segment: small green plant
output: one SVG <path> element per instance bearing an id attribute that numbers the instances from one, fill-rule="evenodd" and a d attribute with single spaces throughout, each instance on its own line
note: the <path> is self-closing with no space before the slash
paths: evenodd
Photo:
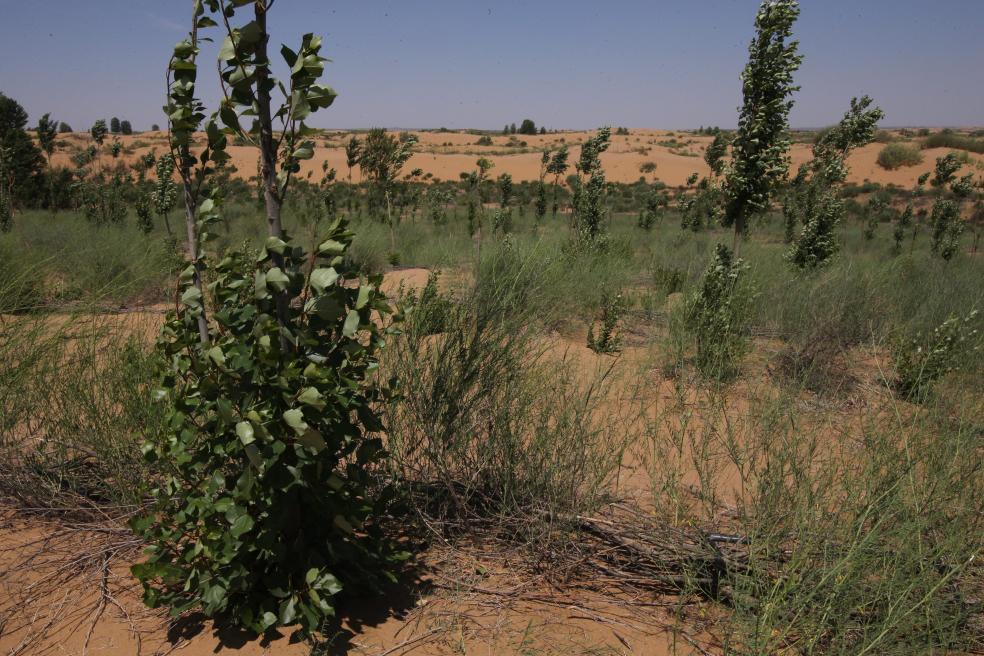
<path id="1" fill-rule="evenodd" d="M 480 136 L 475 145 L 480 146 L 493 146 L 493 142 L 491 136 L 487 135 Z"/>
<path id="2" fill-rule="evenodd" d="M 951 316 L 927 336 L 917 335 L 914 339 L 900 340 L 895 346 L 893 355 L 897 374 L 896 387 L 908 400 L 923 401 L 928 397 L 935 385 L 943 376 L 958 369 L 970 353 L 980 348 L 977 324 L 978 310 L 973 310 L 963 318 Z"/>
<path id="3" fill-rule="evenodd" d="M 741 259 L 736 259 L 726 246 L 718 244 L 713 258 L 698 287 L 687 301 L 684 318 L 686 326 L 696 341 L 696 367 L 703 376 L 720 381 L 731 380 L 738 374 L 741 360 L 748 348 L 749 293 L 739 285 L 743 274 L 747 267 Z"/>
<path id="4" fill-rule="evenodd" d="M 599 326 L 599 334 L 595 335 L 595 321 L 589 327 L 587 338 L 587 346 L 593 351 L 600 354 L 608 354 L 617 352 L 620 348 L 621 339 L 616 332 L 620 318 L 624 310 L 624 302 L 621 294 L 610 295 L 606 293 L 602 299 L 600 315 L 597 322 Z"/>
<path id="5" fill-rule="evenodd" d="M 958 179 L 957 174 L 962 166 L 960 159 L 953 152 L 937 159 L 934 175 L 930 184 L 938 190 L 931 213 L 932 229 L 931 251 L 948 261 L 955 255 L 959 247 L 959 241 L 964 229 L 964 222 L 961 217 L 960 208 L 963 200 L 972 194 L 973 188 L 972 184 L 973 174 L 968 174 Z M 955 198 L 951 199 L 943 196 L 947 186 Z"/>
<path id="6" fill-rule="evenodd" d="M 156 163 L 156 179 L 151 196 L 156 214 L 160 217 L 165 226 L 168 236 L 172 238 L 173 234 L 168 217 L 175 205 L 177 197 L 177 187 L 173 181 L 174 169 L 174 158 L 169 152 L 159 158 Z"/>
<path id="7" fill-rule="evenodd" d="M 908 203 L 903 212 L 899 213 L 895 223 L 895 227 L 893 232 L 894 248 L 894 253 L 897 254 L 901 252 L 903 242 L 906 236 L 908 229 L 912 226 L 913 222 L 914 211 L 912 203 Z"/>

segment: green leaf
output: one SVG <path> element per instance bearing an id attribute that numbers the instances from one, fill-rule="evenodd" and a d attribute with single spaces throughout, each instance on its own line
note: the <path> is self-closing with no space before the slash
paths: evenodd
<path id="1" fill-rule="evenodd" d="M 324 409 L 326 403 L 324 398 L 320 391 L 314 387 L 308 387 L 299 395 L 298 399 L 300 402 L 320 410 Z"/>
<path id="2" fill-rule="evenodd" d="M 219 346 L 215 346 L 206 351 L 206 356 L 216 364 L 216 365 L 221 367 L 225 365 L 225 356 L 222 350 Z"/>
<path id="3" fill-rule="evenodd" d="M 373 290 L 373 288 L 369 285 L 361 285 L 359 290 L 355 307 L 357 310 L 361 310 L 367 303 Z"/>
<path id="4" fill-rule="evenodd" d="M 335 284 L 339 277 L 339 275 L 334 268 L 316 268 L 310 275 L 310 286 L 318 293 L 324 293 L 325 289 Z"/>
<path id="5" fill-rule="evenodd" d="M 304 420 L 303 411 L 298 408 L 287 410 L 283 415 L 283 419 L 299 436 L 304 434 L 309 428 L 308 424 Z"/>
<path id="6" fill-rule="evenodd" d="M 319 254 L 326 255 L 339 255 L 344 253 L 346 249 L 346 245 L 333 239 L 328 239 L 321 243 L 318 248 Z"/>
<path id="7" fill-rule="evenodd" d="M 317 431 L 310 429 L 298 438 L 298 442 L 304 446 L 312 449 L 319 453 L 327 447 L 327 445 L 323 437 Z"/>
<path id="8" fill-rule="evenodd" d="M 266 272 L 266 285 L 277 293 L 282 292 L 286 289 L 289 283 L 289 278 L 279 267 L 273 267 Z"/>
<path id="9" fill-rule="evenodd" d="M 255 441 L 254 430 L 250 422 L 245 421 L 237 422 L 236 429 L 236 433 L 243 445 L 249 445 Z"/>
<path id="10" fill-rule="evenodd" d="M 360 323 L 359 313 L 354 310 L 350 310 L 347 315 L 346 319 L 343 326 L 342 334 L 346 337 L 352 338 L 357 331 Z"/>
<path id="11" fill-rule="evenodd" d="M 243 514 L 238 517 L 232 525 L 230 529 L 230 534 L 232 537 L 237 539 L 252 529 L 254 525 L 253 518 L 246 514 Z"/>

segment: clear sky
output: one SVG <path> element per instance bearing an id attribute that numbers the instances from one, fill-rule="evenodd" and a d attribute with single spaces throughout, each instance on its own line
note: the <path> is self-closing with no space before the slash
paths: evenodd
<path id="1" fill-rule="evenodd" d="M 277 0 L 270 17 L 273 42 L 295 45 L 305 31 L 325 36 L 324 54 L 332 59 L 324 80 L 340 93 L 335 105 L 311 121 L 316 127 L 407 127 L 494 128 L 529 117 L 551 128 L 591 128 L 604 124 L 662 128 L 710 126 L 734 127 L 740 96 L 739 74 L 744 64 L 758 0 L 528 0 L 524 1 L 422 0 Z M 802 14 L 795 30 L 806 60 L 796 80 L 803 86 L 790 122 L 797 127 L 823 126 L 838 120 L 853 95 L 870 94 L 886 112 L 885 125 L 984 125 L 984 0 L 802 0 Z M 163 122 L 164 68 L 173 45 L 187 29 L 191 0 L 0 0 L 0 91 L 22 102 L 34 121 L 47 110 L 79 130 L 111 115 L 129 119 L 138 131 Z M 214 48 L 205 51 L 202 97 L 211 103 L 215 97 Z"/>

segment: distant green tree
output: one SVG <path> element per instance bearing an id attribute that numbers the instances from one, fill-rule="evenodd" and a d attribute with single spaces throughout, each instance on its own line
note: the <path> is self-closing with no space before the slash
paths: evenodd
<path id="1" fill-rule="evenodd" d="M 122 120 L 120 126 L 120 132 L 124 135 L 130 135 L 133 133 L 132 124 L 127 120 Z"/>
<path id="2" fill-rule="evenodd" d="M 604 198 L 607 189 L 604 170 L 601 164 L 600 155 L 607 150 L 610 144 L 611 130 L 607 126 L 599 129 L 595 135 L 584 142 L 581 149 L 581 155 L 576 166 L 577 172 L 576 184 L 573 190 L 574 200 L 572 204 L 573 212 L 572 220 L 581 243 L 594 245 L 598 245 L 603 232 L 603 224 L 606 213 Z"/>
<path id="3" fill-rule="evenodd" d="M 121 124 L 120 119 L 114 116 L 110 121 L 110 132 L 113 134 L 119 134 L 121 131 Z"/>
<path id="4" fill-rule="evenodd" d="M 37 137 L 41 150 L 44 154 L 47 162 L 49 190 L 49 204 L 52 211 L 57 211 L 55 199 L 55 178 L 51 163 L 51 159 L 55 149 L 55 141 L 57 137 L 57 123 L 50 118 L 50 114 L 46 113 L 40 118 L 36 131 Z"/>
<path id="5" fill-rule="evenodd" d="M 352 183 L 352 170 L 359 162 L 362 152 L 362 142 L 354 134 L 347 143 L 345 148 L 346 162 L 348 169 L 348 182 Z"/>
<path id="6" fill-rule="evenodd" d="M 500 204 L 503 209 L 510 207 L 514 191 L 513 177 L 508 173 L 502 173 L 497 180 L 500 193 Z"/>
<path id="7" fill-rule="evenodd" d="M 541 126 L 539 130 L 539 134 L 543 135 L 547 134 L 547 131 L 545 127 L 543 126 Z"/>
<path id="8" fill-rule="evenodd" d="M 559 183 L 560 178 L 568 169 L 568 161 L 569 151 L 567 145 L 563 144 L 553 154 L 551 160 L 547 168 L 547 173 L 554 176 L 553 188 L 552 211 L 553 216 L 557 215 L 559 204 L 558 205 Z"/>
<path id="9" fill-rule="evenodd" d="M 151 130 L 155 132 L 160 131 L 160 128 L 158 124 L 154 124 L 151 126 Z"/>
<path id="10" fill-rule="evenodd" d="M 73 131 L 70 125 L 64 122 L 60 122 L 58 125 L 58 133 L 63 134 L 74 132 Z"/>
<path id="11" fill-rule="evenodd" d="M 417 139 L 413 134 L 405 133 L 398 138 L 386 132 L 384 128 L 374 128 L 367 134 L 360 158 L 360 167 L 365 177 L 369 179 L 383 196 L 385 201 L 387 222 L 390 228 L 391 253 L 395 253 L 395 225 L 392 213 L 392 195 L 393 187 L 404 165 L 413 154 L 413 146 L 417 143 Z"/>
<path id="12" fill-rule="evenodd" d="M 511 134 L 510 133 L 510 127 L 507 123 L 504 127 L 502 134 L 505 135 Z"/>
<path id="13" fill-rule="evenodd" d="M 515 123 L 511 123 L 513 124 L 510 124 L 509 133 L 512 134 L 516 134 L 517 132 L 517 128 Z"/>
<path id="14" fill-rule="evenodd" d="M 800 12 L 797 0 L 763 0 L 755 20 L 756 35 L 749 47 L 749 60 L 742 74 L 743 98 L 736 135 L 732 145 L 732 161 L 725 181 L 726 208 L 723 220 L 726 227 L 734 227 L 736 248 L 738 239 L 746 234 L 750 217 L 765 211 L 775 190 L 787 177 L 789 165 L 788 151 L 790 147 L 788 117 L 793 103 L 790 97 L 799 88 L 793 84 L 793 73 L 799 68 L 803 58 L 798 53 L 798 42 L 792 39 L 792 28 Z"/>
<path id="15" fill-rule="evenodd" d="M 41 186 L 41 178 L 44 167 L 44 158 L 31 137 L 26 131 L 28 116 L 26 112 L 18 102 L 0 93 L 0 146 L 5 152 L 6 171 L 5 175 L 6 195 L 8 209 L 12 215 L 17 204 L 26 203 L 36 196 Z"/>
<path id="16" fill-rule="evenodd" d="M 537 134 L 537 129 L 535 124 L 533 120 L 529 119 L 524 119 L 518 131 L 519 134 L 528 135 L 533 135 Z"/>
<path id="17" fill-rule="evenodd" d="M 90 135 L 95 142 L 99 145 L 102 145 L 108 133 L 108 131 L 105 120 L 99 118 L 90 129 Z"/>
<path id="18" fill-rule="evenodd" d="M 537 222 L 541 221 L 545 216 L 547 209 L 545 178 L 551 160 L 550 149 L 544 149 L 541 158 L 541 162 L 536 190 L 535 205 L 534 212 Z"/>

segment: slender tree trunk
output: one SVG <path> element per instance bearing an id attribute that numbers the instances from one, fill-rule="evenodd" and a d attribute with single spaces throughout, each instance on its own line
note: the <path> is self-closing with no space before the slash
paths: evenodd
<path id="1" fill-rule="evenodd" d="M 179 150 L 178 155 L 184 194 L 186 233 L 187 238 L 186 249 L 187 257 L 191 261 L 193 269 L 193 284 L 201 294 L 201 310 L 197 319 L 201 344 L 207 345 L 210 341 L 202 280 L 202 265 L 200 260 L 199 243 L 196 221 L 197 200 L 194 193 L 186 153 Z M 192 46 L 197 48 L 197 16 L 193 14 L 191 37 Z M 165 214 L 165 223 L 170 236 L 171 230 Z"/>
<path id="2" fill-rule="evenodd" d="M 257 47 L 256 58 L 260 64 L 256 68 L 256 90 L 261 158 L 260 164 L 268 229 L 268 234 L 279 239 L 283 239 L 282 214 L 282 202 L 278 188 L 276 164 L 277 154 L 277 146 L 274 140 L 271 111 L 271 95 L 268 87 L 269 73 L 269 64 L 267 55 L 269 36 L 267 29 L 266 6 L 264 2 L 255 2 L 255 20 L 262 36 Z M 282 329 L 287 325 L 288 310 L 286 292 L 274 292 L 278 321 Z M 271 253 L 271 258 L 274 265 L 284 271 L 284 262 L 282 255 Z M 281 333 L 281 348 L 287 350 L 288 343 L 285 336 Z"/>

